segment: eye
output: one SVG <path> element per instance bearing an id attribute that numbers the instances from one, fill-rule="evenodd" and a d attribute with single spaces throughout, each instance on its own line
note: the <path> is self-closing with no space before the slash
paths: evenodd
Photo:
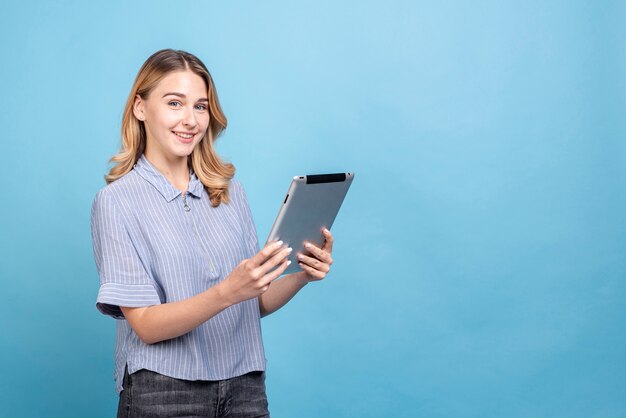
<path id="1" fill-rule="evenodd" d="M 207 110 L 207 105 L 203 104 L 198 104 L 195 106 L 196 110 L 204 111 Z"/>
<path id="2" fill-rule="evenodd" d="M 168 101 L 168 105 L 172 107 L 181 107 L 182 105 L 181 101 L 173 100 L 169 102 Z"/>

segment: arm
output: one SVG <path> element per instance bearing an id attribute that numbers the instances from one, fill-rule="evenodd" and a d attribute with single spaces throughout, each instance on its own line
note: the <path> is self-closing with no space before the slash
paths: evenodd
<path id="1" fill-rule="evenodd" d="M 126 319 L 142 341 L 147 344 L 151 344 L 184 335 L 231 305 L 256 297 L 265 292 L 269 287 L 271 282 L 281 275 L 289 264 L 286 258 L 290 251 L 279 242 L 269 244 L 254 256 L 241 262 L 225 280 L 201 293 L 185 300 L 146 307 L 132 308 L 120 307 Z M 276 270 L 272 271 L 275 266 L 279 266 Z"/>
<path id="2" fill-rule="evenodd" d="M 267 291 L 259 295 L 259 305 L 260 313 L 262 317 L 269 315 L 281 308 L 287 303 L 307 284 L 311 281 L 318 281 L 324 279 L 329 272 L 333 261 L 331 256 L 333 243 L 334 239 L 330 231 L 324 228 L 322 231 L 325 237 L 325 242 L 322 249 L 306 242 L 305 247 L 314 257 L 310 257 L 303 254 L 298 254 L 299 264 L 304 271 L 288 275 L 277 281 L 273 282 Z"/>
<path id="3" fill-rule="evenodd" d="M 288 275 L 273 283 L 270 287 L 267 292 L 259 296 L 259 305 L 261 317 L 267 316 L 281 308 L 288 302 L 308 283 L 307 279 L 303 277 L 301 273 L 294 273 Z"/>
<path id="4" fill-rule="evenodd" d="M 120 307 L 126 319 L 142 341 L 147 344 L 151 344 L 183 335 L 219 313 L 231 304 L 217 285 L 193 297 L 181 301 L 161 304 L 148 307 L 131 308 L 127 307 Z"/>

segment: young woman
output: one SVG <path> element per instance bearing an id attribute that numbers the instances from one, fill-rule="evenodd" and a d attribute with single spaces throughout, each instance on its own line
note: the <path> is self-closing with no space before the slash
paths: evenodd
<path id="1" fill-rule="evenodd" d="M 108 185 L 98 192 L 92 207 L 92 233 L 95 258 L 101 284 L 96 304 L 100 311 L 117 319 L 114 373 L 119 399 L 118 417 L 212 416 L 249 417 L 269 416 L 265 391 L 265 362 L 259 319 L 279 309 L 310 281 L 323 279 L 330 270 L 333 238 L 329 231 L 323 230 L 326 239 L 322 248 L 312 245 L 306 246 L 311 256 L 298 254 L 302 271 L 276 280 L 288 266 L 287 256 L 292 251 L 280 242 L 270 243 L 259 251 L 256 231 L 243 187 L 234 178 L 234 165 L 222 162 L 214 150 L 214 141 L 226 127 L 227 122 L 220 106 L 213 81 L 204 64 L 196 57 L 184 51 L 161 50 L 151 56 L 141 67 L 127 101 L 122 121 L 122 148 L 112 159 L 115 164 L 106 177 Z"/>

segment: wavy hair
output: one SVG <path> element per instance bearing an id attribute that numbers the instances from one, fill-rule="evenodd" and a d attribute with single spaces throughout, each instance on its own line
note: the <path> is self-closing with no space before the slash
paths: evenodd
<path id="1" fill-rule="evenodd" d="M 223 162 L 215 151 L 213 143 L 227 126 L 227 119 L 220 106 L 215 86 L 211 76 L 205 65 L 196 56 L 184 51 L 168 49 L 164 49 L 155 53 L 147 59 L 140 69 L 131 90 L 125 106 L 122 122 L 122 142 L 120 151 L 110 159 L 114 165 L 105 177 L 106 183 L 110 184 L 131 171 L 133 167 L 145 150 L 146 144 L 146 132 L 144 123 L 136 118 L 133 112 L 133 105 L 138 94 L 144 101 L 161 80 L 171 72 L 189 70 L 201 77 L 205 82 L 207 89 L 209 120 L 207 131 L 202 139 L 196 146 L 188 158 L 188 163 L 205 188 L 209 196 L 212 206 L 216 207 L 221 203 L 228 203 L 229 199 L 228 190 L 229 181 L 234 176 L 235 168 L 233 164 Z"/>

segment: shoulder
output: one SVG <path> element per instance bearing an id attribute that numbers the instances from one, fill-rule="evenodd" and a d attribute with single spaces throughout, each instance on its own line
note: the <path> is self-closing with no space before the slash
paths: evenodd
<path id="1" fill-rule="evenodd" d="M 249 216 L 250 207 L 248 198 L 247 198 L 244 186 L 241 182 L 235 179 L 231 179 L 229 185 L 229 204 L 237 210 L 242 216 L 247 217 Z"/>
<path id="2" fill-rule="evenodd" d="M 243 191 L 243 186 L 240 182 L 240 181 L 234 178 L 232 178 L 229 182 L 229 192 L 234 194 L 235 193 L 242 193 Z"/>
<path id="3" fill-rule="evenodd" d="M 130 192 L 136 191 L 146 185 L 145 180 L 134 170 L 132 170 L 126 174 L 115 181 L 102 188 L 100 191 L 104 191 L 109 194 L 116 195 L 124 194 Z"/>
<path id="4" fill-rule="evenodd" d="M 243 203 L 247 204 L 247 198 L 244 186 L 239 180 L 233 178 L 229 182 L 229 198 L 233 200 L 237 204 Z"/>
<path id="5" fill-rule="evenodd" d="M 124 199 L 124 196 L 127 196 L 138 190 L 143 186 L 145 182 L 142 182 L 140 177 L 135 171 L 131 171 L 114 182 L 113 182 L 105 186 L 98 191 L 93 201 L 92 208 L 94 210 L 100 208 L 111 208 L 118 205 L 116 204 Z"/>

